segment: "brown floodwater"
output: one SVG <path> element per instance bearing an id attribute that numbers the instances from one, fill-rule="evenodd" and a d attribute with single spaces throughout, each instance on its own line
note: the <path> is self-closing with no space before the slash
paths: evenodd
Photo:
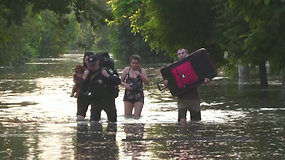
<path id="1" fill-rule="evenodd" d="M 122 99 L 124 91 L 122 87 L 119 96 L 116 100 L 118 119 L 118 123 L 107 123 L 105 112 L 102 112 L 102 120 L 98 123 L 93 123 L 88 120 L 76 122 L 76 99 L 69 96 L 73 85 L 72 76 L 74 66 L 82 62 L 82 55 L 74 54 L 68 54 L 60 58 L 51 58 L 37 59 L 18 68 L 0 68 L 0 159 L 114 159 L 285 159 L 285 153 L 285 122 L 285 92 L 279 81 L 274 80 L 270 81 L 270 87 L 266 89 L 260 88 L 258 82 L 254 80 L 243 82 L 236 79 L 224 77 L 217 77 L 209 85 L 199 87 L 201 99 L 202 121 L 198 122 L 189 122 L 185 125 L 178 125 L 177 120 L 177 110 L 176 101 L 168 91 L 159 91 L 154 84 L 161 79 L 159 71 L 165 64 L 144 65 L 152 83 L 145 87 L 145 105 L 140 119 L 127 118 L 123 117 L 124 108 Z M 118 69 L 120 72 L 123 66 L 118 65 Z M 87 115 L 91 115 L 88 110 Z"/>

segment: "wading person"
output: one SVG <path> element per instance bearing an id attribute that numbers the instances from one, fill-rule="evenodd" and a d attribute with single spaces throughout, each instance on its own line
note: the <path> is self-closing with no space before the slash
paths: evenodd
<path id="1" fill-rule="evenodd" d="M 121 81 L 118 76 L 115 72 L 109 69 L 99 67 L 99 61 L 97 57 L 93 55 L 88 57 L 88 61 L 87 68 L 84 72 L 83 76 L 83 80 L 81 84 L 81 91 L 85 92 L 89 91 L 91 94 L 90 103 L 91 101 L 91 116 L 90 120 L 93 121 L 98 121 L 100 120 L 101 112 L 103 109 L 106 113 L 109 121 L 114 122 L 118 121 L 117 120 L 117 113 L 115 103 L 115 99 L 117 96 L 117 92 L 116 88 L 121 82 Z"/>
<path id="2" fill-rule="evenodd" d="M 77 120 L 84 120 L 85 116 L 86 118 L 86 114 L 89 104 L 90 106 L 90 102 L 89 98 L 88 93 L 80 92 L 80 93 L 77 98 Z M 84 70 L 87 69 L 88 59 L 89 55 L 90 56 L 95 54 L 92 52 L 86 52 L 84 55 L 83 60 L 83 64 Z M 82 76 L 81 78 L 79 83 L 83 82 L 82 81 Z M 72 80 L 75 82 L 78 80 L 74 79 Z"/>
<path id="3" fill-rule="evenodd" d="M 178 103 L 177 101 L 178 109 L 178 122 L 182 123 L 186 123 L 186 116 L 188 109 L 190 112 L 190 119 L 193 121 L 200 121 L 201 119 L 200 97 L 197 87 L 196 86 L 185 93 L 181 95 L 178 96 Z M 179 61 L 185 58 L 189 55 L 188 51 L 185 49 L 179 49 L 177 52 L 178 61 Z M 207 78 L 205 78 L 204 81 L 205 84 L 209 83 L 210 80 Z M 168 82 L 169 81 L 165 80 L 163 82 L 167 87 Z"/>
<path id="4" fill-rule="evenodd" d="M 125 88 L 125 92 L 123 100 L 124 102 L 124 106 L 125 116 L 131 116 L 134 108 L 134 117 L 137 118 L 141 116 L 142 109 L 144 104 L 143 84 L 147 85 L 150 83 L 149 82 L 145 69 L 141 68 L 140 67 L 141 60 L 140 56 L 136 55 L 134 55 L 130 57 L 130 66 L 125 68 L 122 72 L 121 79 L 121 83 Z"/>

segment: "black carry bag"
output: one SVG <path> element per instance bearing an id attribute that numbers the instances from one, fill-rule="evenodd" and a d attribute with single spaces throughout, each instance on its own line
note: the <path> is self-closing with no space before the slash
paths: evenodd
<path id="1" fill-rule="evenodd" d="M 198 50 L 193 52 L 188 56 L 184 59 L 176 62 L 165 67 L 161 69 L 161 73 L 164 80 L 168 80 L 168 87 L 170 91 L 173 96 L 177 96 L 182 94 L 194 87 L 196 87 L 202 84 L 205 78 L 207 78 L 211 79 L 217 76 L 217 72 L 215 67 L 214 66 L 212 61 L 209 57 L 206 49 L 202 48 Z M 159 83 L 157 83 L 158 88 L 161 90 Z"/>
<path id="2" fill-rule="evenodd" d="M 113 74 L 117 76 L 119 76 L 119 75 L 116 68 L 115 69 L 115 64 L 113 59 L 109 54 L 108 52 L 99 52 L 95 54 L 95 55 L 97 59 L 98 57 L 99 63 L 100 68 L 103 68 L 107 70 L 108 74 Z M 115 99 L 116 98 L 118 97 L 119 91 L 119 87 L 118 85 L 114 85 L 114 87 L 110 89 L 114 90 L 113 91 Z"/>
<path id="3" fill-rule="evenodd" d="M 102 68 L 113 69 L 115 70 L 115 66 L 114 61 L 110 56 L 108 52 L 99 52 L 95 54 L 96 58 L 98 58 L 99 62 L 99 66 Z"/>

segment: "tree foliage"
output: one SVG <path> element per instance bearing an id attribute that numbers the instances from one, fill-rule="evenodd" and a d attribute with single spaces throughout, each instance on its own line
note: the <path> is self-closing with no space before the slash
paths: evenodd
<path id="1" fill-rule="evenodd" d="M 221 1 L 217 1 L 217 20 L 216 24 L 219 31 L 223 33 L 223 40 L 220 42 L 223 49 L 227 51 L 230 64 L 236 64 L 240 63 L 257 65 L 259 66 L 261 85 L 266 86 L 268 85 L 265 65 L 266 61 L 270 62 L 271 71 L 279 72 L 284 68 L 285 54 L 284 28 L 285 8 L 285 0 L 277 0 L 273 1 L 269 0 L 242 0 L 238 1 L 230 0 L 225 0 Z"/>
<path id="2" fill-rule="evenodd" d="M 33 57 L 36 57 L 38 54 L 38 50 L 37 45 L 38 47 L 40 39 L 39 32 L 39 24 L 35 21 L 32 20 L 28 18 L 25 19 L 25 23 L 21 26 L 14 25 L 10 25 L 10 27 L 7 27 L 8 23 L 10 22 L 1 16 L 0 17 L 0 22 L 1 20 L 0 27 L 0 64 L 3 65 L 17 64 L 21 64 Z"/>
<path id="3" fill-rule="evenodd" d="M 248 61 L 248 62 L 257 64 L 262 61 L 267 60 L 271 63 L 271 66 L 277 70 L 279 70 L 284 67 L 285 57 L 285 30 L 284 32 L 285 24 L 284 20 L 285 16 L 285 0 L 241 0 L 239 1 L 229 0 L 229 7 L 239 16 L 246 22 L 248 26 L 248 30 L 241 34 L 242 39 L 242 45 L 244 53 L 242 58 Z"/>
<path id="4" fill-rule="evenodd" d="M 86 50 L 90 50 L 93 46 L 94 44 L 95 36 L 91 26 L 87 23 L 86 22 L 81 24 L 80 25 L 80 31 L 78 35 L 76 43 L 77 43 L 77 47 L 78 46 L 86 51 Z"/>
<path id="5" fill-rule="evenodd" d="M 135 33 L 140 33 L 150 45 L 152 49 L 158 50 L 166 50 L 173 58 L 178 48 L 186 48 L 190 51 L 193 51 L 199 48 L 204 47 L 210 48 L 216 52 L 216 57 L 222 57 L 217 53 L 218 49 L 217 46 L 213 40 L 213 32 L 215 28 L 215 14 L 212 9 L 212 2 L 205 0 L 179 0 L 175 1 L 171 0 L 158 0 L 154 1 L 150 0 L 134 0 L 130 1 L 126 0 L 114 0 L 110 3 L 114 14 L 114 20 L 110 23 L 119 23 L 122 17 L 127 17 L 131 22 L 132 31 Z"/>
<path id="6" fill-rule="evenodd" d="M 90 21 L 93 26 L 99 25 L 98 21 L 99 22 L 104 23 L 106 17 L 111 16 L 107 9 L 105 3 L 106 5 L 107 0 L 49 0 L 20 0 L 22 1 L 14 0 L 0 0 L 0 9 L 1 7 L 0 13 L 7 21 L 9 25 L 13 24 L 20 25 L 23 21 L 27 14 L 27 8 L 32 7 L 32 12 L 36 14 L 42 12 L 40 11 L 48 10 L 52 11 L 58 15 L 59 22 L 62 24 L 68 23 L 68 19 L 66 15 L 74 13 L 78 22 L 81 22 L 86 19 Z"/>
<path id="7" fill-rule="evenodd" d="M 143 61 L 146 62 L 153 62 L 157 61 L 161 62 L 170 61 L 170 57 L 161 53 L 156 54 L 153 50 L 152 52 L 151 49 L 148 45 L 143 39 L 143 37 L 139 34 L 134 35 L 131 31 L 130 22 L 128 19 L 123 19 L 121 23 L 116 25 L 114 24 L 110 27 L 109 32 L 109 36 L 111 44 L 111 51 L 118 60 L 122 61 L 124 65 L 129 63 L 129 59 L 131 55 L 135 54 L 140 55 Z"/>
<path id="8" fill-rule="evenodd" d="M 76 32 L 78 32 L 76 29 L 77 22 L 71 17 L 67 20 L 70 22 L 62 27 L 60 27 L 56 24 L 58 24 L 57 15 L 52 12 L 48 11 L 44 11 L 40 13 L 41 17 L 41 25 L 40 36 L 41 38 L 39 46 L 39 53 L 40 57 L 57 57 L 65 53 L 67 53 L 70 47 L 72 41 L 74 41 L 76 37 Z"/>
<path id="9" fill-rule="evenodd" d="M 57 57 L 62 54 L 66 53 L 69 48 L 70 44 L 75 38 L 75 34 L 77 26 L 78 25 L 74 18 L 67 16 L 69 23 L 62 25 L 58 25 L 59 23 L 58 15 L 50 11 L 43 11 L 39 14 L 33 15 L 31 11 L 31 8 L 27 8 L 27 15 L 21 24 L 22 25 L 11 24 L 7 24 L 9 23 L 7 19 L 0 15 L 1 22 L 0 27 L 1 28 L 0 35 L 0 59 L 1 65 L 15 65 L 24 63 L 28 61 L 32 58 L 39 57 Z"/>

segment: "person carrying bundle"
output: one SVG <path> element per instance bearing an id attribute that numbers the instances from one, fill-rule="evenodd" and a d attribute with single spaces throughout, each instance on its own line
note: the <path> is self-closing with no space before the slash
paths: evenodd
<path id="1" fill-rule="evenodd" d="M 118 95 L 118 86 L 121 82 L 120 78 L 118 77 L 118 73 L 111 67 L 107 68 L 103 65 L 107 62 L 105 55 L 106 55 L 108 60 L 108 54 L 100 54 L 96 55 L 93 55 L 88 58 L 88 63 L 87 68 L 84 72 L 83 76 L 83 80 L 80 88 L 82 93 L 88 93 L 91 97 L 91 116 L 90 121 L 99 121 L 100 119 L 102 109 L 105 111 L 110 122 L 117 122 L 117 112 L 115 103 L 115 99 Z"/>

